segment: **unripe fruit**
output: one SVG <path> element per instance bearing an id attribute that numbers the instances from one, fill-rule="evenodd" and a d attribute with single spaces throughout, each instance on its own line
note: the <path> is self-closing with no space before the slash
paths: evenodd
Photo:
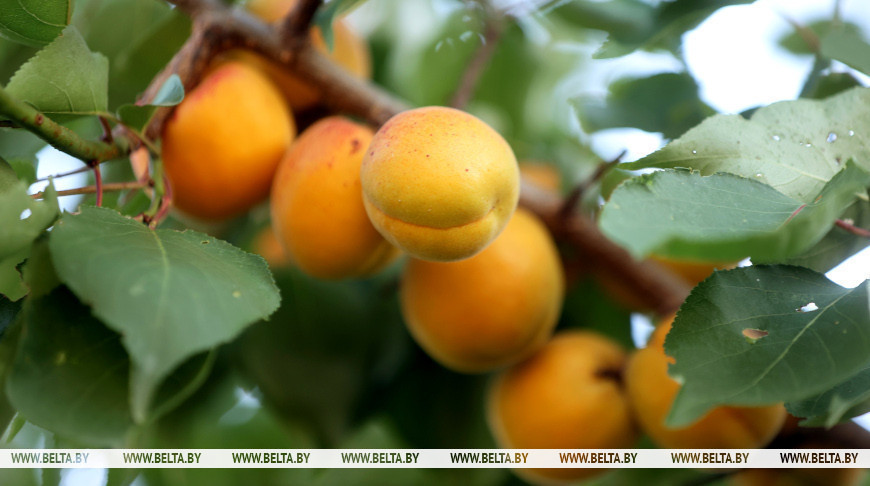
<path id="1" fill-rule="evenodd" d="M 310 38 L 313 45 L 320 53 L 358 78 L 367 79 L 371 78 L 371 57 L 368 44 L 351 30 L 343 20 L 336 20 L 333 24 L 333 45 L 331 50 L 328 47 L 318 26 L 311 26 Z M 320 102 L 322 97 L 317 88 L 290 73 L 284 68 L 249 51 L 233 51 L 229 56 L 252 64 L 268 73 L 281 90 L 292 108 L 297 112 L 311 108 Z M 246 5 L 249 11 L 266 22 L 275 22 L 283 18 L 296 4 L 298 0 L 253 0 Z"/>
<path id="2" fill-rule="evenodd" d="M 557 334 L 547 345 L 529 359 L 504 372 L 494 381 L 488 397 L 488 421 L 499 446 L 505 448 L 534 449 L 610 449 L 631 447 L 637 439 L 637 431 L 632 420 L 630 406 L 617 378 L 626 360 L 626 353 L 613 341 L 593 332 L 573 330 Z M 591 477 L 603 473 L 606 469 L 572 468 L 568 469 L 520 469 L 516 473 L 527 476 L 534 482 L 572 481 Z"/>
<path id="3" fill-rule="evenodd" d="M 384 124 L 376 134 L 364 158 L 361 173 L 365 205 L 373 224 L 392 243 L 417 258 L 435 261 L 452 261 L 470 257 L 484 248 L 500 233 L 516 208 L 519 192 L 519 178 L 516 160 L 511 149 L 502 137 L 485 123 L 471 115 L 455 109 L 442 107 L 425 107 L 399 113 Z"/>
<path id="4" fill-rule="evenodd" d="M 264 74 L 242 63 L 229 62 L 211 71 L 199 85 L 189 92 L 167 121 L 163 132 L 162 155 L 164 166 L 173 188 L 173 202 L 178 209 L 194 216 L 206 219 L 221 219 L 239 214 L 266 198 L 278 163 L 295 135 L 295 126 L 291 115 L 279 91 Z"/>
<path id="5" fill-rule="evenodd" d="M 271 196 L 271 211 L 272 225 L 288 256 L 300 269 L 316 277 L 333 279 L 362 276 L 375 273 L 399 254 L 372 226 L 363 207 L 359 174 L 362 157 L 373 135 L 371 129 L 340 117 L 329 117 L 319 121 L 305 130 L 291 147 L 282 161 L 274 180 Z"/>
<path id="6" fill-rule="evenodd" d="M 665 448 L 694 448 L 711 449 L 740 448 L 751 449 L 764 447 L 773 439 L 783 426 L 786 416 L 786 409 L 780 404 L 761 407 L 747 407 L 727 406 L 717 407 L 689 426 L 678 428 L 667 427 L 664 422 L 681 385 L 667 375 L 667 365 L 675 361 L 664 353 L 663 344 L 673 322 L 673 318 L 657 326 L 646 348 L 637 351 L 631 358 L 625 372 L 626 388 L 639 424 L 656 444 Z"/>
<path id="7" fill-rule="evenodd" d="M 504 231 L 484 250 L 471 258 L 457 262 L 443 263 L 412 259 L 407 265 L 402 279 L 400 294 L 403 315 L 411 335 L 429 355 L 446 367 L 462 372 L 482 372 L 513 363 L 527 356 L 545 343 L 550 336 L 559 316 L 564 292 L 564 279 L 557 251 L 545 227 L 533 214 L 521 209 L 516 212 Z"/>

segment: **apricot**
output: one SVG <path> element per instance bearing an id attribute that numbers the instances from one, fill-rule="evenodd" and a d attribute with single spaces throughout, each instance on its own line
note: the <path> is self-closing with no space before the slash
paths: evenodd
<path id="1" fill-rule="evenodd" d="M 619 381 L 618 376 L 626 361 L 626 353 L 617 343 L 594 332 L 582 330 L 572 330 L 559 333 L 537 353 L 527 360 L 505 371 L 495 379 L 490 387 L 487 404 L 487 416 L 490 429 L 500 447 L 526 449 L 611 449 L 631 447 L 639 436 L 632 418 L 630 406 Z M 568 482 L 592 477 L 604 473 L 606 469 L 578 468 L 555 469 L 520 469 L 515 472 L 534 482 Z"/>
<path id="2" fill-rule="evenodd" d="M 426 352 L 444 366 L 461 372 L 482 372 L 513 363 L 527 356 L 545 343 L 550 336 L 560 313 L 564 290 L 564 279 L 558 253 L 545 227 L 532 213 L 519 209 L 501 235 L 483 251 L 471 258 L 457 262 L 434 262 L 412 259 L 406 265 L 401 283 L 400 298 L 403 316 L 410 333 Z"/>
<path id="3" fill-rule="evenodd" d="M 273 229 L 271 226 L 267 226 L 258 232 L 251 243 L 252 251 L 257 254 L 263 257 L 271 268 L 276 269 L 287 267 L 290 263 L 289 259 L 281 243 L 277 238 Z"/>
<path id="4" fill-rule="evenodd" d="M 165 124 L 162 136 L 162 160 L 173 190 L 173 202 L 178 209 L 193 216 L 205 219 L 222 219 L 242 213 L 266 198 L 279 162 L 295 135 L 295 124 L 280 92 L 264 74 L 243 63 L 229 62 L 211 71 L 180 103 Z"/>
<path id="5" fill-rule="evenodd" d="M 730 262 L 709 262 L 688 260 L 684 260 L 669 258 L 653 255 L 650 258 L 657 263 L 665 267 L 680 277 L 693 287 L 697 285 L 708 277 L 716 270 L 722 270 L 731 269 L 736 267 L 736 263 Z"/>
<path id="6" fill-rule="evenodd" d="M 362 276 L 377 272 L 399 254 L 372 226 L 363 207 L 360 177 L 360 167 L 363 155 L 373 135 L 370 128 L 340 117 L 329 117 L 320 120 L 305 130 L 293 144 L 282 161 L 275 177 L 271 194 L 271 209 L 272 227 L 291 261 L 302 270 L 315 277 L 334 279 Z"/>
<path id="7" fill-rule="evenodd" d="M 626 389 L 634 410 L 637 421 L 655 443 L 663 448 L 693 448 L 714 449 L 737 448 L 751 449 L 764 447 L 776 436 L 785 422 L 786 410 L 782 404 L 758 407 L 723 406 L 715 408 L 693 424 L 679 428 L 667 427 L 664 422 L 681 386 L 667 374 L 668 364 L 675 361 L 664 353 L 664 342 L 673 322 L 672 318 L 658 325 L 646 348 L 636 351 L 630 359 L 625 373 Z"/>
<path id="8" fill-rule="evenodd" d="M 310 38 L 315 49 L 351 74 L 361 79 L 369 79 L 371 75 L 371 56 L 368 44 L 351 30 L 345 21 L 338 19 L 333 24 L 333 45 L 330 51 L 318 26 L 311 26 Z M 295 76 L 279 65 L 249 51 L 233 51 L 229 56 L 252 64 L 268 73 L 281 90 L 292 108 L 296 111 L 304 111 L 320 103 L 322 96 L 317 88 Z M 246 4 L 247 9 L 253 14 L 266 22 L 275 22 L 281 20 L 296 4 L 298 0 L 254 0 Z"/>
<path id="9" fill-rule="evenodd" d="M 405 111 L 391 118 L 378 130 L 363 160 L 361 175 L 365 207 L 372 222 L 385 238 L 414 257 L 434 261 L 454 261 L 472 256 L 488 245 L 504 228 L 516 208 L 519 192 L 519 172 L 514 154 L 503 138 L 484 122 L 473 116 L 456 109 L 432 106 Z"/>
<path id="10" fill-rule="evenodd" d="M 561 191 L 562 180 L 561 175 L 557 169 L 552 165 L 541 162 L 531 161 L 524 161 L 519 164 L 520 175 L 528 182 L 538 187 L 538 188 L 557 193 Z"/>

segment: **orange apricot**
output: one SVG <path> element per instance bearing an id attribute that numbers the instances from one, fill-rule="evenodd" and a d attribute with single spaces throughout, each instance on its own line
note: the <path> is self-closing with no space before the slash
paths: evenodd
<path id="1" fill-rule="evenodd" d="M 163 128 L 162 156 L 165 169 L 173 189 L 173 202 L 178 209 L 193 216 L 205 219 L 222 219 L 240 214 L 266 198 L 277 166 L 295 135 L 295 124 L 280 92 L 264 74 L 243 63 L 230 62 L 213 69 L 178 105 Z"/>
<path id="2" fill-rule="evenodd" d="M 364 276 L 376 272 L 391 261 L 398 253 L 372 226 L 363 207 L 360 179 L 360 167 L 363 155 L 373 135 L 370 128 L 340 117 L 329 117 L 320 120 L 305 130 L 291 147 L 282 161 L 274 180 L 271 195 L 271 214 L 274 231 L 291 261 L 305 272 L 316 277 L 333 279 Z"/>

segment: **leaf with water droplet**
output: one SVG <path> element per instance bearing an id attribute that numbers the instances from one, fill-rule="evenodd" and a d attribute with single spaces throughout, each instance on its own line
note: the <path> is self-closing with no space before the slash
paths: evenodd
<path id="1" fill-rule="evenodd" d="M 716 174 L 706 177 L 686 171 L 666 170 L 640 176 L 625 182 L 614 191 L 601 213 L 600 226 L 605 234 L 639 258 L 651 255 L 707 261 L 736 261 L 751 255 L 754 262 L 780 261 L 803 253 L 826 235 L 837 219 L 856 199 L 856 194 L 870 184 L 870 173 L 849 161 L 840 173 L 824 186 L 811 203 L 805 203 L 782 194 L 763 182 L 730 174 Z M 611 206 L 621 207 L 621 211 L 612 211 Z"/>
<path id="2" fill-rule="evenodd" d="M 719 115 L 709 118 L 660 150 L 637 161 L 620 165 L 626 169 L 659 168 L 691 168 L 701 170 L 704 175 L 725 172 L 750 177 L 757 173 L 764 173 L 767 182 L 781 193 L 804 202 L 809 202 L 840 169 L 837 159 L 844 160 L 850 159 L 870 171 L 870 140 L 862 136 L 854 136 L 855 132 L 870 133 L 870 90 L 858 87 L 823 100 L 801 100 L 780 102 L 757 110 L 749 120 L 737 115 Z M 849 137 L 839 137 L 834 144 L 825 142 L 831 133 L 840 134 L 849 133 Z M 697 155 L 691 152 L 701 146 L 704 150 Z"/>
<path id="3" fill-rule="evenodd" d="M 715 273 L 695 288 L 680 309 L 665 343 L 666 353 L 676 359 L 668 372 L 684 382 L 668 418 L 669 425 L 678 426 L 690 423 L 710 409 L 722 405 L 759 406 L 778 402 L 802 400 L 828 390 L 866 367 L 870 353 L 870 283 L 866 282 L 853 290 L 840 287 L 820 274 L 800 267 L 758 265 Z M 760 329 L 768 334 L 754 344 L 746 341 L 745 329 Z M 804 313 L 793 311 L 809 302 L 815 303 L 819 310 Z"/>

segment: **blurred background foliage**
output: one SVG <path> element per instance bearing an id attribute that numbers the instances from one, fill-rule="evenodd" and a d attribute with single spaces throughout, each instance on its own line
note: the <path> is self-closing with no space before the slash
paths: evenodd
<path id="1" fill-rule="evenodd" d="M 251 326 L 239 339 L 217 350 L 212 358 L 196 357 L 169 380 L 190 383 L 190 369 L 210 368 L 205 380 L 180 406 L 137 428 L 118 415 L 95 436 L 63 435 L 63 427 L 26 422 L 0 397 L 0 418 L 9 423 L 3 447 L 88 446 L 110 444 L 131 447 L 180 448 L 308 448 L 330 447 L 491 448 L 495 444 L 486 427 L 483 399 L 490 376 L 460 375 L 438 366 L 411 341 L 401 321 L 396 293 L 400 262 L 375 279 L 334 283 L 309 278 L 284 265 L 272 268 L 284 301 L 272 318 Z M 608 154 L 597 155 L 590 146 L 590 135 L 605 129 L 628 127 L 675 138 L 716 111 L 700 98 L 698 84 L 685 64 L 681 37 L 721 7 L 751 3 L 747 0 L 643 0 L 505 1 L 494 2 L 508 13 L 502 37 L 467 109 L 491 123 L 510 142 L 520 161 L 542 161 L 559 170 L 563 192 L 588 177 Z M 454 0 L 368 0 L 351 13 L 352 24 L 366 34 L 373 53 L 374 81 L 414 105 L 448 104 L 469 62 L 482 43 L 485 20 L 479 3 Z M 102 52 L 110 61 L 109 109 L 133 102 L 189 35 L 190 21 L 159 0 L 76 0 L 73 20 L 92 50 Z M 352 485 L 458 484 L 480 486 L 524 484 L 506 470 L 288 470 L 148 470 L 111 471 L 108 484 L 186 485 L 277 484 Z M 831 57 L 853 58 L 836 49 L 836 34 L 867 39 L 857 25 L 831 17 L 795 29 L 780 41 L 787 55 L 813 55 L 817 63 L 806 81 L 803 97 L 822 98 L 861 83 L 852 73 L 832 68 Z M 629 347 L 633 346 L 629 310 L 584 276 L 571 280 L 559 326 L 593 328 Z M 226 224 L 204 226 L 193 221 L 169 222 L 166 226 L 194 226 L 252 251 L 259 232 L 268 225 L 268 209 L 261 208 Z M 720 480 L 709 472 L 668 470 L 650 471 L 624 470 L 594 481 L 599 484 L 686 484 Z M 638 50 L 653 51 L 667 59 L 666 67 L 650 74 L 595 78 L 599 64 Z M 25 132 L 0 128 L 0 149 L 17 171 L 30 174 L 44 143 Z M 82 473 L 69 471 L 0 470 L 0 484 L 66 484 Z M 4 84 L 37 49 L 0 39 L 0 83 Z M 93 321 L 87 308 L 72 302 L 62 287 L 43 298 L 58 300 L 57 312 Z M 612 170 L 587 202 L 589 213 L 627 174 Z M 143 202 L 108 195 L 104 203 L 134 215 Z M 107 181 L 131 179 L 127 163 L 105 165 Z M 93 119 L 68 121 L 70 127 L 92 138 L 100 133 Z M 0 299 L 0 330 L 4 329 L 20 309 Z M 108 390 L 104 409 L 83 410 L 77 419 L 87 424 L 95 410 L 115 410 Z M 101 356 L 125 366 L 123 350 L 114 345 L 112 354 Z M 14 336 L 3 340 L 0 357 L 9 355 Z M 6 377 L 7 361 L 0 358 L 0 377 Z M 98 327 L 112 345 L 113 332 Z M 82 366 L 100 368 L 106 364 L 97 360 Z M 822 38 L 826 49 L 807 41 Z M 122 387 L 126 380 L 122 373 L 115 376 Z M 79 386 L 69 377 L 66 386 Z"/>

